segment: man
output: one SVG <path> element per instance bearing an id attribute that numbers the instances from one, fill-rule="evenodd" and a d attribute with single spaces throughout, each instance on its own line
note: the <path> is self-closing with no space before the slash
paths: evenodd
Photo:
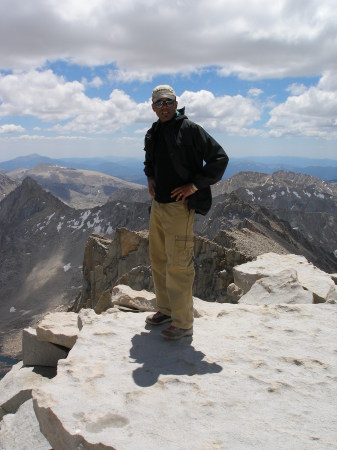
<path id="1" fill-rule="evenodd" d="M 158 312 L 146 318 L 146 322 L 151 325 L 160 325 L 172 321 L 171 326 L 160 333 L 166 339 L 179 339 L 193 334 L 193 306 L 192 287 L 195 275 L 193 258 L 194 248 L 193 226 L 195 213 L 206 214 L 210 208 L 212 200 L 210 186 L 221 179 L 228 163 L 228 157 L 222 148 L 203 128 L 189 120 L 182 109 L 177 109 L 178 105 L 174 89 L 167 85 L 159 85 L 152 92 L 152 108 L 158 119 L 147 132 L 145 138 L 145 166 L 144 171 L 148 179 L 148 187 L 152 200 L 149 231 L 149 248 Z"/>

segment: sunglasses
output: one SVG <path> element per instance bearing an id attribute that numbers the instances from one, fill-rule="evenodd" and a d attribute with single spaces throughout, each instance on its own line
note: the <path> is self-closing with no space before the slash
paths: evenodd
<path id="1" fill-rule="evenodd" d="M 154 106 L 159 109 L 163 107 L 164 105 L 164 104 L 169 108 L 170 108 L 174 105 L 175 101 L 176 100 L 169 99 L 167 100 L 160 100 L 154 103 Z"/>

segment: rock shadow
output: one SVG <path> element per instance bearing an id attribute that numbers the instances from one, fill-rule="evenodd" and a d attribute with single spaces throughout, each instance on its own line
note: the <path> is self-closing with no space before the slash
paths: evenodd
<path id="1" fill-rule="evenodd" d="M 224 369 L 216 363 L 211 363 L 204 360 L 205 354 L 195 349 L 192 344 L 193 337 L 185 337 L 179 340 L 175 341 L 166 340 L 160 336 L 161 327 L 158 329 L 152 329 L 148 331 L 144 331 L 136 335 L 132 339 L 132 346 L 130 350 L 130 357 L 135 363 L 142 364 L 142 367 L 137 367 L 133 372 L 133 378 L 136 384 L 143 387 L 149 387 L 153 385 L 157 382 L 160 375 L 186 375 L 190 376 L 197 375 L 202 375 L 221 372 Z"/>

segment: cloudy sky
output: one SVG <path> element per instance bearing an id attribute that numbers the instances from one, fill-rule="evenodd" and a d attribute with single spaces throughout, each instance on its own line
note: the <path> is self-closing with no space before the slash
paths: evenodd
<path id="1" fill-rule="evenodd" d="M 305 156 L 337 159 L 337 0 L 170 0 L 0 0 L 0 161 L 31 153 L 55 157 L 123 155 L 143 158 L 143 138 L 146 130 L 156 118 L 151 108 L 151 90 L 157 84 L 171 84 L 176 90 L 180 107 L 185 106 L 188 117 L 199 123 L 221 143 L 230 156 L 273 155 Z"/>

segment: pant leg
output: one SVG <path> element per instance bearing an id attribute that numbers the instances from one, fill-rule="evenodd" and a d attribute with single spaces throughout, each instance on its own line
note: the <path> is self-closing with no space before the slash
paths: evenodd
<path id="1" fill-rule="evenodd" d="M 151 208 L 149 231 L 149 248 L 153 279 L 156 296 L 157 309 L 164 314 L 171 316 L 171 310 L 166 285 L 166 272 L 167 260 L 165 246 L 165 235 L 162 223 L 162 211 L 161 204 L 153 200 Z"/>
<path id="2" fill-rule="evenodd" d="M 165 204 L 160 204 L 154 201 L 155 205 L 153 214 L 153 218 L 158 218 L 152 224 L 157 224 L 157 232 L 153 234 L 158 242 L 158 234 L 161 238 L 161 245 L 150 245 L 150 252 L 154 279 L 159 310 L 166 314 L 170 309 L 173 325 L 178 327 L 187 329 L 193 327 L 193 304 L 192 289 L 194 278 L 194 264 L 193 260 L 194 246 L 193 225 L 194 227 L 194 211 L 189 211 L 186 204 L 182 202 L 177 202 Z M 164 254 L 157 254 L 158 250 L 162 251 L 163 237 L 164 235 Z M 151 220 L 150 219 L 150 236 L 155 229 L 151 227 Z M 152 237 L 149 238 L 151 243 Z"/>

